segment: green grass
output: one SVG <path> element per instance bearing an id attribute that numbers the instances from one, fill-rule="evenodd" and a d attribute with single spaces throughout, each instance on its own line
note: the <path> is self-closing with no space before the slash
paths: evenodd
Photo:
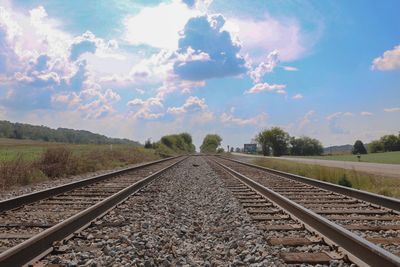
<path id="1" fill-rule="evenodd" d="M 379 163 L 394 164 L 400 164 L 400 151 L 395 151 L 395 152 L 373 153 L 362 155 L 360 161 L 363 162 Z M 335 155 L 313 156 L 305 156 L 300 158 L 318 159 L 327 160 L 348 161 L 353 161 L 357 163 L 358 159 L 356 155 L 349 154 L 345 154 L 343 155 Z"/>
<path id="2" fill-rule="evenodd" d="M 91 144 L 78 144 L 80 145 L 32 141 L 26 140 L 0 139 L 0 190 L 37 181 L 101 170 L 124 166 L 137 163 L 159 159 L 160 157 L 159 153 L 151 149 L 146 149 L 130 144 L 99 145 Z"/>
<path id="3" fill-rule="evenodd" d="M 272 159 L 254 159 L 253 162 L 258 165 L 278 170 L 303 176 L 332 183 L 338 184 L 345 174 L 347 179 L 351 182 L 353 188 L 393 197 L 400 198 L 400 178 L 391 178 L 353 170 L 315 165 L 300 163 L 286 160 Z"/>

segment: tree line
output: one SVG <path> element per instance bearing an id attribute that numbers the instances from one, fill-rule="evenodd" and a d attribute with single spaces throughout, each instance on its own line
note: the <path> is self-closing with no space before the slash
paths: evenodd
<path id="1" fill-rule="evenodd" d="M 381 152 L 400 151 L 400 134 L 397 136 L 393 134 L 389 135 L 385 135 L 380 138 L 381 139 L 375 140 L 373 141 L 368 144 L 368 148 L 369 152 L 374 153 Z"/>
<path id="2" fill-rule="evenodd" d="M 258 133 L 254 139 L 260 146 L 264 156 L 268 156 L 272 153 L 273 156 L 290 155 L 302 156 L 317 155 L 321 155 L 323 152 L 323 147 L 320 141 L 316 139 L 305 136 L 301 137 L 292 137 L 286 132 L 282 129 L 278 127 L 273 127 L 270 129 L 264 130 Z"/>
<path id="3" fill-rule="evenodd" d="M 21 139 L 37 140 L 42 141 L 66 143 L 79 144 L 133 144 L 140 145 L 140 143 L 128 139 L 112 138 L 102 135 L 83 130 L 77 130 L 64 128 L 60 128 L 54 129 L 44 126 L 38 126 L 29 124 L 19 123 L 14 123 L 7 121 L 0 121 L 0 137 L 4 138 Z"/>

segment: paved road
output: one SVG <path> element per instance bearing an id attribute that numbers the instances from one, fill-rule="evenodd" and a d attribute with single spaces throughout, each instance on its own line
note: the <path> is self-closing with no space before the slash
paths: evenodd
<path id="1" fill-rule="evenodd" d="M 241 157 L 251 157 L 256 158 L 254 157 L 266 158 L 287 160 L 299 162 L 308 164 L 312 164 L 325 166 L 342 168 L 349 169 L 353 169 L 359 171 L 367 172 L 376 174 L 388 177 L 393 177 L 400 178 L 400 164 L 389 164 L 373 163 L 359 162 L 339 161 L 331 160 L 309 159 L 302 158 L 282 157 L 277 158 L 275 157 L 266 157 L 258 155 L 250 155 L 246 154 L 232 153 L 236 156 Z"/>

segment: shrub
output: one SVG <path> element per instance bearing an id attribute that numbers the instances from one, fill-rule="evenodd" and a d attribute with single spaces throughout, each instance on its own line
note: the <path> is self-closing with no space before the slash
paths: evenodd
<path id="1" fill-rule="evenodd" d="M 67 174 L 68 166 L 69 162 L 71 158 L 72 154 L 71 150 L 64 147 L 53 147 L 47 149 L 42 155 L 40 159 L 36 163 L 38 169 L 42 171 L 44 174 L 50 178 L 53 178 L 63 176 Z"/>
<path id="2" fill-rule="evenodd" d="M 45 178 L 45 176 L 40 171 L 36 170 L 31 162 L 24 159 L 22 154 L 18 154 L 15 158 L 10 160 L 4 161 L 0 161 L 0 186 L 2 189 L 7 188 L 11 186 L 18 185 L 24 185 L 28 184 L 33 181 Z"/>
<path id="3" fill-rule="evenodd" d="M 344 175 L 339 179 L 338 184 L 342 186 L 348 187 L 352 187 L 352 183 L 350 181 L 347 177 L 346 174 L 342 174 Z"/>

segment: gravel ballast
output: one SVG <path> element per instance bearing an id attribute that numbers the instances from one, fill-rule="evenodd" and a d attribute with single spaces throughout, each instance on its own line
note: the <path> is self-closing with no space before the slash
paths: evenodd
<path id="1" fill-rule="evenodd" d="M 152 266 L 274 266 L 283 263 L 278 259 L 277 252 L 272 250 L 265 242 L 262 231 L 256 228 L 250 217 L 240 206 L 238 202 L 202 157 L 192 157 L 172 169 L 161 175 L 159 179 L 144 189 L 138 194 L 131 197 L 101 219 L 62 246 L 62 253 L 50 255 L 45 259 L 45 262 L 69 266 Z"/>

